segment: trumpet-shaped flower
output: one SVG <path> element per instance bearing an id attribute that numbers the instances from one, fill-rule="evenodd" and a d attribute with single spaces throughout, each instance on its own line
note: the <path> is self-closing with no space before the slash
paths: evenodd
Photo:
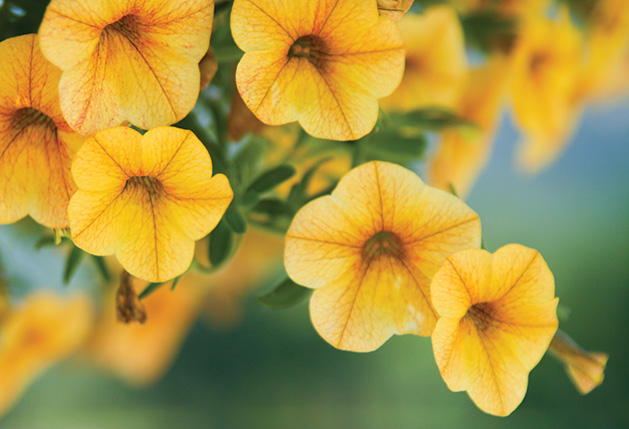
<path id="1" fill-rule="evenodd" d="M 212 162 L 205 148 L 192 132 L 169 127 L 156 128 L 143 135 L 128 127 L 117 127 L 96 134 L 88 139 L 76 156 L 71 170 L 78 189 L 69 204 L 68 211 L 72 238 L 77 246 L 90 253 L 98 255 L 110 255 L 115 253 L 124 268 L 132 275 L 150 281 L 165 281 L 183 273 L 192 261 L 195 241 L 202 238 L 215 228 L 232 199 L 233 194 L 227 178 L 221 174 L 212 177 Z"/>
<path id="2" fill-rule="evenodd" d="M 459 199 L 448 193 L 425 185 L 413 172 L 397 165 L 381 162 L 370 162 L 352 170 L 343 177 L 331 195 L 318 198 L 304 206 L 296 215 L 286 235 L 285 266 L 290 277 L 299 284 L 316 289 L 310 303 L 311 320 L 323 338 L 337 348 L 354 351 L 373 351 L 394 334 L 430 335 L 436 322 L 436 316 L 430 301 L 430 281 L 447 256 L 459 250 L 480 246 L 480 221 L 477 214 Z"/>
<path id="3" fill-rule="evenodd" d="M 92 326 L 92 314 L 91 305 L 87 297 L 77 296 L 69 299 L 65 299 L 48 292 L 38 292 L 31 295 L 22 306 L 10 310 L 4 315 L 0 329 L 0 373 L 3 377 L 0 381 L 0 414 L 3 414 L 22 393 L 35 377 L 50 366 L 75 352 L 86 338 Z"/>
<path id="4" fill-rule="evenodd" d="M 526 21 L 516 47 L 514 55 L 514 68 L 511 83 L 511 93 L 515 119 L 525 136 L 525 143 L 521 147 L 520 161 L 526 170 L 535 171 L 551 163 L 563 150 L 573 129 L 580 105 L 576 96 L 583 49 L 582 39 L 579 32 L 572 23 L 566 10 L 557 21 L 541 16 L 532 17 Z"/>
<path id="5" fill-rule="evenodd" d="M 454 10 L 449 6 L 441 5 L 428 8 L 422 15 L 407 15 L 399 24 L 406 48 L 406 65 L 402 82 L 394 93 L 381 101 L 382 108 L 403 111 L 429 106 L 437 106 L 454 107 L 465 82 L 467 71 L 467 65 L 462 27 Z"/>
<path id="6" fill-rule="evenodd" d="M 507 85 L 510 67 L 510 61 L 502 57 L 495 57 L 487 64 L 470 72 L 464 91 L 458 103 L 457 111 L 460 116 L 474 123 L 479 129 L 459 128 L 446 129 L 442 134 L 437 151 L 430 164 L 429 173 L 431 185 L 447 191 L 451 185 L 459 197 L 464 198 L 469 192 L 476 179 L 489 160 L 493 143 L 494 134 L 500 114 Z"/>
<path id="7" fill-rule="evenodd" d="M 214 0 L 141 0 L 76 1 L 72 0 L 52 0 L 46 11 L 39 32 L 41 47 L 47 59 L 64 71 L 59 84 L 61 109 L 71 127 L 82 134 L 89 134 L 121 124 L 125 120 L 145 129 L 177 122 L 190 112 L 198 97 L 200 85 L 199 63 L 208 50 L 212 24 Z"/>
<path id="8" fill-rule="evenodd" d="M 84 140 L 83 136 L 73 133 L 61 114 L 57 87 L 62 73 L 44 58 L 40 51 L 36 35 L 25 35 L 0 42 L 0 223 L 12 223 L 30 214 L 37 222 L 54 229 L 67 227 L 67 204 L 75 189 L 70 170 L 72 158 Z"/>
<path id="9" fill-rule="evenodd" d="M 558 326 L 556 311 L 558 299 L 554 298 L 554 277 L 538 251 L 520 245 L 512 244 L 503 247 L 492 255 L 486 250 L 468 249 L 449 256 L 431 282 L 432 303 L 439 316 L 432 338 L 435 359 L 446 384 L 452 391 L 466 391 L 478 407 L 491 414 L 503 416 L 510 414 L 522 401 L 526 392 L 529 372 L 536 366 L 548 348 Z"/>
<path id="10" fill-rule="evenodd" d="M 369 133 L 376 123 L 378 112 L 378 98 L 391 94 L 400 82 L 403 73 L 404 57 L 403 41 L 396 23 L 385 17 L 379 17 L 376 0 L 302 0 L 294 1 L 272 0 L 235 0 L 231 18 L 232 33 L 237 44 L 245 53 L 237 68 L 236 80 L 239 91 L 247 106 L 264 123 L 278 125 L 298 120 L 305 130 L 313 136 L 338 140 L 350 140 L 357 139 Z"/>

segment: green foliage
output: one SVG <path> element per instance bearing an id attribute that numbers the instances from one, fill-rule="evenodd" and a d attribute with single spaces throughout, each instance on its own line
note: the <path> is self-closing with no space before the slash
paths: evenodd
<path id="1" fill-rule="evenodd" d="M 312 289 L 306 288 L 297 284 L 287 277 L 281 283 L 270 290 L 262 294 L 257 297 L 257 302 L 266 307 L 274 309 L 285 309 L 293 307 L 303 302 L 312 295 Z"/>
<path id="2" fill-rule="evenodd" d="M 215 229 L 210 235 L 209 246 L 209 260 L 213 267 L 219 267 L 227 260 L 229 255 L 231 254 L 233 242 L 233 233 L 227 224 L 227 223 L 223 218 L 219 223 Z"/>
<path id="3" fill-rule="evenodd" d="M 67 257 L 64 269 L 63 276 L 63 282 L 67 285 L 71 280 L 79 266 L 85 254 L 82 250 L 77 247 L 72 247 Z"/>

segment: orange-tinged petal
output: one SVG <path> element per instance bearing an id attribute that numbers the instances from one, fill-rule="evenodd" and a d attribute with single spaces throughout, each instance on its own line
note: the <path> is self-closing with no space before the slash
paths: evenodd
<path id="1" fill-rule="evenodd" d="M 14 308 L 4 316 L 0 332 L 0 371 L 3 375 L 0 385 L 0 414 L 4 413 L 39 373 L 75 352 L 85 339 L 91 327 L 92 312 L 89 300 L 83 296 L 77 296 L 70 298 L 62 298 L 47 292 L 37 292 L 30 296 L 22 306 Z"/>
<path id="2" fill-rule="evenodd" d="M 49 5 L 40 28 L 42 50 L 48 59 L 64 71 L 60 86 L 62 111 L 72 127 L 83 134 L 90 134 L 120 124 L 124 119 L 145 129 L 177 122 L 191 110 L 197 100 L 200 84 L 199 62 L 208 51 L 214 2 L 210 0 L 185 1 L 181 0 L 167 2 L 156 0 L 141 2 L 122 0 L 111 2 L 100 1 L 87 3 L 68 0 L 55 0 Z"/>
<path id="3" fill-rule="evenodd" d="M 382 108 L 402 111 L 437 105 L 454 108 L 466 79 L 467 65 L 462 27 L 454 10 L 449 6 L 441 5 L 428 8 L 422 15 L 408 15 L 399 22 L 406 48 L 406 64 L 403 78 L 397 90 L 390 96 L 381 101 Z"/>
<path id="4" fill-rule="evenodd" d="M 331 195 L 318 198 L 302 208 L 294 218 L 286 237 L 285 262 L 287 273 L 298 283 L 316 289 L 311 301 L 311 317 L 317 331 L 336 348 L 357 351 L 373 351 L 394 334 L 430 335 L 436 320 L 430 301 L 429 283 L 432 276 L 448 255 L 458 250 L 480 246 L 480 222 L 477 215 L 456 197 L 427 186 L 412 172 L 396 165 L 382 162 L 371 162 L 352 170 L 343 177 Z"/>
<path id="5" fill-rule="evenodd" d="M 76 188 L 69 172 L 72 159 L 85 138 L 71 132 L 64 120 L 59 107 L 58 86 L 61 72 L 47 61 L 40 52 L 36 35 L 25 35 L 0 42 L 0 184 L 0 223 L 12 223 L 29 214 L 39 223 L 52 228 L 67 228 L 67 203 Z"/>
<path id="6" fill-rule="evenodd" d="M 440 317 L 433 332 L 432 341 L 436 361 L 442 375 L 449 388 L 456 391 L 466 390 L 477 406 L 486 412 L 502 416 L 510 414 L 524 398 L 528 381 L 528 374 L 539 361 L 547 349 L 558 325 L 556 310 L 558 300 L 554 296 L 554 279 L 548 267 L 538 252 L 520 245 L 507 245 L 492 255 L 483 250 L 471 249 L 458 252 L 451 256 L 433 278 L 431 285 L 432 302 Z"/>
<path id="7" fill-rule="evenodd" d="M 79 189 L 72 199 L 68 208 L 73 239 L 78 246 L 92 254 L 105 255 L 115 253 L 123 266 L 132 275 L 151 281 L 163 281 L 183 273 L 192 261 L 195 241 L 206 235 L 215 228 L 230 202 L 233 195 L 226 177 L 222 175 L 212 176 L 212 164 L 208 152 L 192 132 L 168 127 L 155 128 L 143 135 L 127 127 L 119 127 L 98 133 L 89 138 L 74 162 L 73 169 Z"/>
<path id="8" fill-rule="evenodd" d="M 246 104 L 259 119 L 267 124 L 278 125 L 298 120 L 307 132 L 317 137 L 341 140 L 357 139 L 367 134 L 376 123 L 378 111 L 377 99 L 391 93 L 399 83 L 403 68 L 403 48 L 399 31 L 393 22 L 385 18 L 378 18 L 377 9 L 373 3 L 356 0 L 331 0 L 284 2 L 273 0 L 236 0 L 232 12 L 232 30 L 236 43 L 246 52 L 238 66 L 236 79 L 239 91 Z"/>

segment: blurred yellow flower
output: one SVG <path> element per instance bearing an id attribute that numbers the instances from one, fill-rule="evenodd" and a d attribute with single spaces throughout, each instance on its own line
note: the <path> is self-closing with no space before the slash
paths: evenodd
<path id="1" fill-rule="evenodd" d="M 430 184 L 444 190 L 449 190 L 451 185 L 459 197 L 464 198 L 468 195 L 476 179 L 489 160 L 493 143 L 494 135 L 500 115 L 510 72 L 510 62 L 507 58 L 496 55 L 484 66 L 470 71 L 463 93 L 460 99 L 456 110 L 459 116 L 475 124 L 480 129 L 460 128 L 453 128 L 447 129 L 442 132 L 436 152 L 429 165 L 429 179 Z"/>
<path id="2" fill-rule="evenodd" d="M 529 373 L 538 363 L 548 348 L 558 326 L 556 311 L 558 299 L 554 298 L 554 277 L 538 251 L 516 244 L 510 244 L 491 254 L 485 250 L 473 249 L 462 251 L 450 256 L 434 277 L 431 284 L 432 303 L 439 316 L 432 338 L 435 359 L 444 380 L 452 391 L 466 391 L 478 407 L 488 413 L 501 416 L 509 415 L 522 401 L 526 393 Z"/>
<path id="3" fill-rule="evenodd" d="M 519 161 L 526 170 L 534 172 L 550 164 L 563 150 L 573 130 L 576 119 L 580 111 L 580 104 L 577 95 L 577 86 L 582 59 L 583 41 L 580 32 L 572 23 L 567 10 L 563 10 L 558 20 L 552 20 L 543 16 L 532 16 L 525 21 L 514 51 L 514 66 L 511 84 L 511 94 L 515 119 L 524 135 L 524 143 L 521 147 Z"/>
<path id="4" fill-rule="evenodd" d="M 370 162 L 352 170 L 343 177 L 331 195 L 312 200 L 297 213 L 286 235 L 285 264 L 289 276 L 297 283 L 316 289 L 310 303 L 311 318 L 316 329 L 323 338 L 337 348 L 355 351 L 373 351 L 394 334 L 430 335 L 436 322 L 436 317 L 430 302 L 429 281 L 448 255 L 462 249 L 480 246 L 480 221 L 477 214 L 453 195 L 425 185 L 413 172 L 391 163 Z"/>
<path id="5" fill-rule="evenodd" d="M 459 20 L 453 8 L 445 4 L 428 8 L 422 15 L 407 15 L 399 23 L 406 48 L 406 65 L 402 82 L 394 93 L 381 101 L 382 108 L 393 110 L 410 110 L 430 106 L 454 107 L 465 82 L 467 70 L 463 31 Z"/>
<path id="6" fill-rule="evenodd" d="M 614 95 L 614 78 L 617 73 L 626 77 L 628 73 L 624 62 L 629 54 L 629 3 L 625 0 L 599 0 L 596 4 L 588 22 L 587 31 L 587 58 L 580 82 L 582 95 L 589 98 L 597 98 Z"/>
<path id="7" fill-rule="evenodd" d="M 221 174 L 212 177 L 212 162 L 205 148 L 192 132 L 170 127 L 155 128 L 143 135 L 128 127 L 118 127 L 100 132 L 89 138 L 77 154 L 71 170 L 78 188 L 68 207 L 72 240 L 82 249 L 95 255 L 110 255 L 115 253 L 124 268 L 132 275 L 150 281 L 165 281 L 181 274 L 189 267 L 193 257 L 195 241 L 202 238 L 215 228 L 232 199 L 233 194 L 227 178 Z"/>
<path id="8" fill-rule="evenodd" d="M 0 415 L 5 413 L 14 401 L 18 399 L 35 377 L 52 365 L 74 353 L 83 343 L 92 327 L 92 309 L 89 300 L 83 296 L 75 296 L 71 298 L 63 298 L 48 292 L 33 292 L 22 305 L 11 309 L 3 315 L 0 325 L 0 385 Z"/>
<path id="9" fill-rule="evenodd" d="M 47 59 L 64 71 L 59 85 L 61 109 L 71 127 L 82 134 L 89 134 L 121 124 L 124 119 L 144 129 L 175 123 L 188 114 L 196 102 L 199 93 L 200 79 L 199 62 L 208 50 L 211 31 L 214 5 L 214 0 L 147 0 L 140 2 L 125 0 L 100 0 L 87 2 L 71 0 L 52 0 L 45 13 L 39 33 L 42 50 Z"/>
<path id="10" fill-rule="evenodd" d="M 89 345 L 89 355 L 98 365 L 115 373 L 129 382 L 140 385 L 151 383 L 162 376 L 173 361 L 184 340 L 187 333 L 198 315 L 203 303 L 202 297 L 201 278 L 198 274 L 191 272 L 182 277 L 173 292 L 169 284 L 163 285 L 143 300 L 147 316 L 145 323 L 122 324 L 116 320 L 115 289 L 104 297 L 104 308 Z M 133 278 L 132 283 L 139 294 L 148 284 Z"/>
<path id="11" fill-rule="evenodd" d="M 601 384 L 604 379 L 604 371 L 609 357 L 606 353 L 598 352 L 587 352 L 580 348 L 571 338 L 561 331 L 558 331 L 552 341 L 549 349 L 550 353 L 556 357 L 564 364 L 567 374 L 581 395 L 585 395 Z"/>
<path id="12" fill-rule="evenodd" d="M 410 9 L 413 4 L 414 0 L 378 0 L 378 8 L 381 15 L 386 16 L 395 20 L 400 20 L 406 12 Z"/>
<path id="13" fill-rule="evenodd" d="M 279 125 L 298 120 L 307 132 L 315 137 L 343 140 L 358 139 L 371 131 L 377 121 L 378 111 L 378 98 L 391 94 L 400 82 L 403 73 L 404 51 L 402 38 L 396 24 L 388 18 L 379 17 L 375 1 L 353 0 L 317 0 L 286 2 L 278 0 L 234 0 L 231 18 L 231 27 L 235 41 L 245 53 L 237 68 L 236 82 L 243 99 L 252 112 L 265 124 Z"/>
<path id="14" fill-rule="evenodd" d="M 29 214 L 39 223 L 52 228 L 63 228 L 68 226 L 67 213 L 67 204 L 76 187 L 70 175 L 71 160 L 85 138 L 72 132 L 62 116 L 59 105 L 58 86 L 61 72 L 44 58 L 40 51 L 36 35 L 25 35 L 0 42 L 0 184 L 0 223 L 12 223 Z"/>

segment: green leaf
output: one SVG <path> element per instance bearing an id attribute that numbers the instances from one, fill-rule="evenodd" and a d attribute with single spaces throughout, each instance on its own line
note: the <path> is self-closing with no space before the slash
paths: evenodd
<path id="1" fill-rule="evenodd" d="M 296 172 L 296 170 L 294 166 L 288 164 L 284 164 L 267 171 L 260 176 L 249 186 L 248 191 L 256 192 L 261 194 L 270 190 L 294 176 Z"/>
<path id="2" fill-rule="evenodd" d="M 421 159 L 424 155 L 427 147 L 427 140 L 422 133 L 415 133 L 405 134 L 403 130 L 384 129 L 372 135 L 367 139 L 361 142 L 361 161 L 379 160 L 397 163 L 403 165 L 407 165 L 413 161 Z"/>
<path id="3" fill-rule="evenodd" d="M 35 246 L 34 246 L 36 250 L 40 250 L 44 247 L 56 246 L 56 238 L 53 236 L 44 235 L 46 236 L 42 236 L 36 243 Z"/>
<path id="4" fill-rule="evenodd" d="M 94 255 L 90 255 L 92 258 L 98 270 L 104 281 L 109 282 L 111 279 L 111 275 L 104 261 L 104 257 Z"/>
<path id="5" fill-rule="evenodd" d="M 264 199 L 258 202 L 251 210 L 256 213 L 261 213 L 266 214 L 270 216 L 290 216 L 294 215 L 293 209 L 285 202 L 276 198 L 270 198 L 268 199 Z"/>
<path id="6" fill-rule="evenodd" d="M 434 107 L 424 108 L 404 113 L 391 113 L 391 119 L 397 127 L 406 127 L 414 129 L 424 130 L 439 131 L 445 128 L 452 127 L 471 127 L 475 128 L 476 124 L 460 117 L 455 113 L 447 109 Z"/>
<path id="7" fill-rule="evenodd" d="M 181 274 L 180 276 L 178 276 L 172 281 L 171 290 L 172 291 L 174 291 L 182 276 Z"/>
<path id="8" fill-rule="evenodd" d="M 266 307 L 274 309 L 284 309 L 294 307 L 307 299 L 312 294 L 313 290 L 299 285 L 294 282 L 291 279 L 287 278 L 273 289 L 258 296 L 256 300 L 260 304 Z"/>
<path id="9" fill-rule="evenodd" d="M 246 220 L 240 211 L 236 208 L 232 204 L 227 210 L 224 217 L 225 220 L 233 232 L 240 234 L 244 234 L 247 229 L 247 225 Z"/>
<path id="10" fill-rule="evenodd" d="M 302 206 L 308 200 L 307 191 L 309 185 L 316 171 L 325 163 L 331 160 L 333 157 L 326 157 L 321 159 L 305 172 L 300 182 L 296 184 L 291 188 L 287 201 L 288 205 L 296 210 Z"/>
<path id="11" fill-rule="evenodd" d="M 138 295 L 138 299 L 142 300 L 148 296 L 165 283 L 163 282 L 154 282 L 150 284 Z"/>
<path id="12" fill-rule="evenodd" d="M 67 285 L 71 280 L 80 264 L 83 257 L 85 253 L 77 247 L 72 247 L 72 248 L 66 260 L 63 276 L 63 282 Z"/>
<path id="13" fill-rule="evenodd" d="M 219 222 L 219 223 L 215 229 L 210 235 L 209 244 L 209 258 L 212 265 L 214 267 L 220 266 L 227 258 L 231 252 L 233 237 L 232 231 L 230 229 L 227 225 L 224 219 Z"/>

